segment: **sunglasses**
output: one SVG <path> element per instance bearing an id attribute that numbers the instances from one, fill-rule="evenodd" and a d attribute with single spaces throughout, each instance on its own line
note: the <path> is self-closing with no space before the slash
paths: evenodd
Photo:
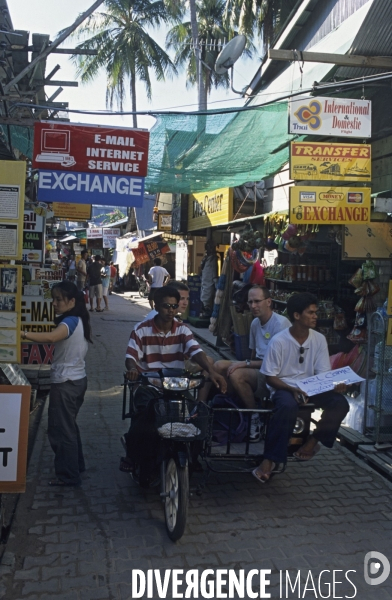
<path id="1" fill-rule="evenodd" d="M 299 363 L 302 364 L 304 361 L 304 357 L 302 355 L 304 354 L 305 350 L 305 348 L 301 346 L 299 349 L 300 355 L 299 359 Z"/>
<path id="2" fill-rule="evenodd" d="M 175 304 L 166 303 L 162 303 L 161 306 L 166 309 L 170 309 L 170 308 L 174 309 L 178 309 L 179 305 L 180 304 L 175 303 Z"/>

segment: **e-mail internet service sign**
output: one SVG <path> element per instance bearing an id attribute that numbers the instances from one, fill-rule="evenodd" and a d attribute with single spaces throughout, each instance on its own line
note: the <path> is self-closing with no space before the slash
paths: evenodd
<path id="1" fill-rule="evenodd" d="M 145 177 L 147 173 L 149 138 L 149 132 L 144 130 L 92 125 L 63 123 L 47 121 L 36 123 L 34 127 L 33 169 L 46 170 L 139 177 Z"/>

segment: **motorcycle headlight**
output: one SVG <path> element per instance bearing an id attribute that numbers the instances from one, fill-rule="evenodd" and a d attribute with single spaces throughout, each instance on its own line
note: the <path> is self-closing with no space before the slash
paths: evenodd
<path id="1" fill-rule="evenodd" d="M 293 432 L 295 434 L 300 434 L 304 431 L 305 427 L 305 422 L 302 418 L 298 417 L 296 421 Z"/>
<path id="2" fill-rule="evenodd" d="M 148 383 L 153 386 L 158 388 L 162 388 L 162 383 L 160 378 L 148 378 Z"/>
<path id="3" fill-rule="evenodd" d="M 193 379 L 189 380 L 189 389 L 193 389 L 197 388 L 201 385 L 202 381 L 202 379 Z"/>
<path id="4" fill-rule="evenodd" d="M 164 377 L 162 381 L 164 389 L 168 390 L 177 391 L 183 391 L 189 389 L 189 383 L 190 383 L 188 378 L 180 377 Z"/>

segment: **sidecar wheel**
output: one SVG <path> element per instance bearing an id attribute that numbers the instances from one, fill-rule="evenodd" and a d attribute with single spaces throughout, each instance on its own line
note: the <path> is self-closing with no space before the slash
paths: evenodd
<path id="1" fill-rule="evenodd" d="M 185 530 L 188 509 L 189 491 L 189 484 L 188 463 L 185 467 L 181 467 L 172 457 L 168 462 L 166 467 L 165 482 L 165 491 L 167 495 L 164 502 L 164 510 L 166 527 L 169 537 L 172 541 L 176 541 L 181 538 Z"/>

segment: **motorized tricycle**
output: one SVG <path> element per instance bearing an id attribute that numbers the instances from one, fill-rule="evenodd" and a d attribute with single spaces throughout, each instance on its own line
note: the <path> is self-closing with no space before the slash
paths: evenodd
<path id="1" fill-rule="evenodd" d="M 197 392 L 204 384 L 204 378 L 201 374 L 193 375 L 181 369 L 163 369 L 156 372 L 143 372 L 137 381 L 124 380 L 123 408 L 122 417 L 136 419 L 140 413 L 136 405 L 134 392 L 139 385 L 154 389 L 154 396 L 145 408 L 150 415 L 153 427 L 157 434 L 152 455 L 141 453 L 133 459 L 132 478 L 143 487 L 151 487 L 160 486 L 160 495 L 163 502 L 165 523 L 169 538 L 175 541 L 181 538 L 185 530 L 188 510 L 190 487 L 189 480 L 194 470 L 200 470 L 200 458 L 205 464 L 204 479 L 196 490 L 199 494 L 210 472 L 250 472 L 263 460 L 263 440 L 256 444 L 250 442 L 251 413 L 258 412 L 264 423 L 263 434 L 264 438 L 272 412 L 272 403 L 264 399 L 262 408 L 254 409 L 231 407 L 220 408 L 197 401 Z M 289 459 L 304 442 L 309 434 L 313 404 L 306 404 L 300 407 L 294 430 L 289 442 L 288 454 Z M 226 415 L 226 439 L 224 444 L 215 442 L 214 433 L 214 422 L 222 412 Z M 239 443 L 234 441 L 233 430 L 236 413 L 246 419 L 247 427 L 243 441 Z M 286 464 L 279 464 L 273 472 L 273 475 L 284 472 Z M 122 441 L 126 448 L 126 441 L 123 436 Z"/>

